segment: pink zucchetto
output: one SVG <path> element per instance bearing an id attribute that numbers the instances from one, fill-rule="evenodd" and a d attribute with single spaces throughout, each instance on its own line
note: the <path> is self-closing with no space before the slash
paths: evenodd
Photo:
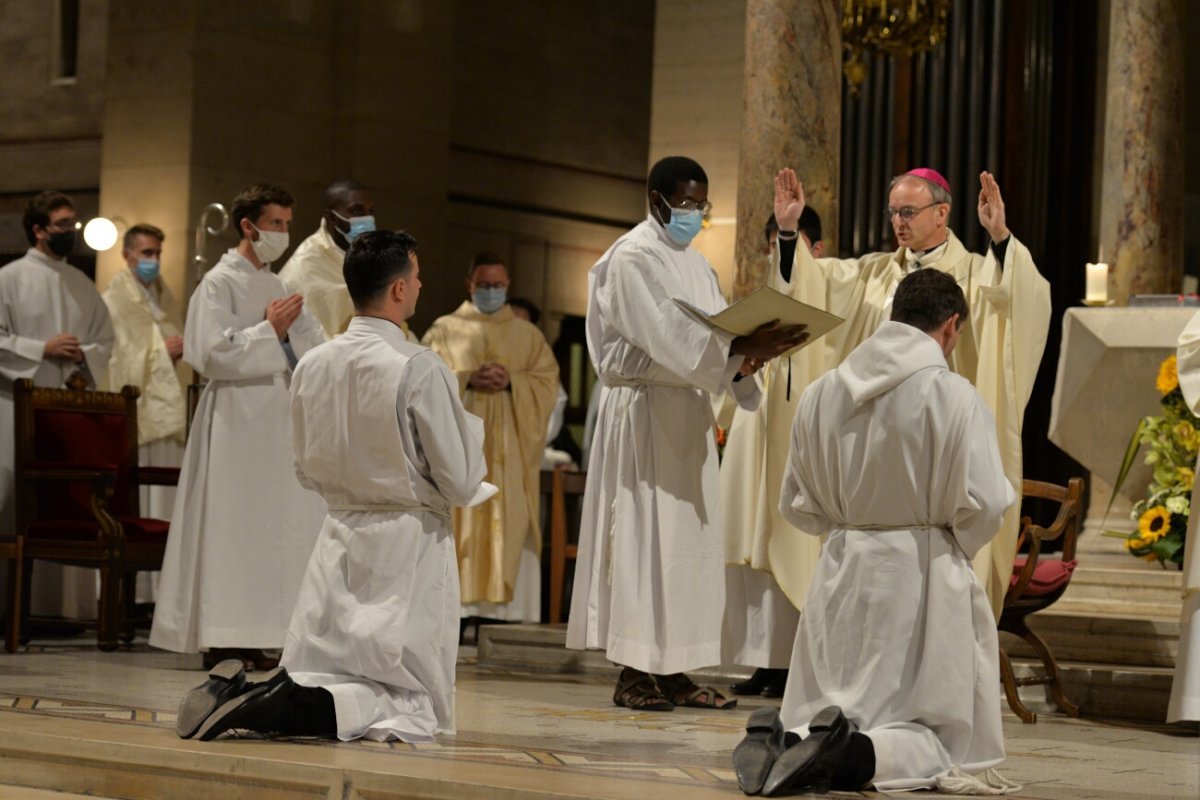
<path id="1" fill-rule="evenodd" d="M 917 168 L 905 173 L 905 175 L 917 177 L 926 180 L 939 186 L 948 194 L 952 195 L 949 183 L 938 171 L 930 168 Z"/>

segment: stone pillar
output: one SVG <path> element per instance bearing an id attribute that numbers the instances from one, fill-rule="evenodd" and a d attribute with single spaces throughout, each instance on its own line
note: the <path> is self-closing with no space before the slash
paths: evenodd
<path id="1" fill-rule="evenodd" d="M 745 32 L 745 0 L 657 0 L 654 27 L 654 54 L 649 156 L 647 168 L 663 156 L 684 155 L 699 161 L 709 178 L 709 200 L 714 204 L 709 226 L 693 241 L 693 247 L 708 259 L 717 272 L 723 293 L 731 292 L 735 276 L 735 246 L 738 199 L 738 149 L 743 127 L 741 122 Z M 644 202 L 638 218 L 646 214 Z"/>
<path id="2" fill-rule="evenodd" d="M 735 260 L 737 268 L 733 294 L 740 298 L 766 283 L 766 265 L 762 255 L 762 227 L 772 208 L 774 174 L 787 165 L 796 170 L 809 200 L 821 215 L 826 251 L 837 252 L 838 220 L 836 209 L 840 165 L 842 56 L 840 32 L 840 7 L 836 0 L 748 0 L 746 14 L 746 54 L 743 84 L 743 106 L 738 177 L 738 215 Z"/>
<path id="3" fill-rule="evenodd" d="M 1111 3 L 1100 225 L 1100 242 L 1104 259 L 1110 264 L 1109 297 L 1124 306 L 1131 294 L 1174 292 L 1181 290 L 1183 260 L 1182 233 L 1183 167 L 1181 159 L 1183 59 L 1179 30 L 1181 10 L 1179 0 L 1140 0 L 1134 3 L 1116 2 Z"/>

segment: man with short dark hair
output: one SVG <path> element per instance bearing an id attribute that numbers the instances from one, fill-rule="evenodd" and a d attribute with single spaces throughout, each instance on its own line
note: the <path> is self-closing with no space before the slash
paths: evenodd
<path id="1" fill-rule="evenodd" d="M 939 783 L 954 770 L 958 787 L 1003 760 L 997 633 L 985 590 L 970 560 L 989 540 L 1016 496 L 1004 473 L 993 416 L 979 393 L 947 364 L 969 317 L 966 298 L 952 274 L 928 268 L 914 272 L 898 283 L 889 320 L 842 362 L 803 391 L 794 421 L 789 460 L 778 510 L 801 531 L 823 540 L 820 557 L 803 607 L 781 712 L 764 708 L 752 715 L 733 759 L 740 785 L 747 794 L 861 789 L 872 784 L 879 791 L 950 787 Z M 984 778 L 998 789 L 1003 782 L 992 772 Z M 784 728 L 799 738 L 789 743 Z"/>
<path id="2" fill-rule="evenodd" d="M 422 341 L 442 358 L 457 377 L 464 408 L 484 420 L 488 480 L 500 488 L 500 494 L 490 502 L 474 508 L 455 509 L 454 516 L 464 617 L 530 622 L 541 622 L 541 532 L 539 523 L 540 469 L 547 430 L 559 386 L 559 367 L 542 332 L 532 324 L 515 316 L 506 299 L 511 276 L 501 256 L 486 250 L 473 257 L 466 279 L 468 298 L 453 313 L 436 319 Z"/>
<path id="3" fill-rule="evenodd" d="M 71 199 L 59 192 L 43 191 L 30 200 L 23 214 L 23 228 L 30 247 L 24 256 L 0 268 L 0 438 L 0 531 L 15 530 L 13 383 L 26 377 L 39 386 L 58 388 L 77 383 L 95 389 L 104 379 L 114 338 L 109 314 L 92 280 L 65 260 L 76 244 L 77 219 Z M 33 587 L 33 613 L 43 615 L 93 616 L 95 612 L 95 572 L 39 562 Z M 63 590 L 80 585 L 81 592 Z"/>
<path id="4" fill-rule="evenodd" d="M 344 334 L 300 359 L 291 385 L 292 439 L 298 477 L 328 500 L 329 510 L 309 563 L 290 626 L 282 661 L 285 669 L 259 684 L 245 684 L 239 662 L 188 695 L 180 709 L 181 733 L 196 729 L 196 737 L 206 741 L 234 728 L 280 734 L 420 742 L 454 731 L 454 692 L 459 602 L 450 508 L 483 500 L 496 490 L 484 482 L 483 422 L 465 411 L 458 397 L 458 382 L 436 354 L 406 339 L 400 326 L 414 311 L 421 286 L 415 241 L 404 232 L 366 232 L 351 244 L 345 262 L 345 277 L 356 313 Z"/>
<path id="5" fill-rule="evenodd" d="M 676 299 L 711 314 L 725 307 L 712 266 L 691 245 L 710 209 L 707 173 L 691 158 L 672 156 L 657 161 L 647 178 L 648 218 L 616 241 L 589 272 L 587 345 L 602 386 L 589 466 L 567 640 L 571 649 L 603 649 L 621 667 L 613 697 L 614 704 L 636 710 L 671 711 L 676 705 L 730 709 L 736 705 L 713 688 L 697 686 L 684 671 L 720 663 L 725 560 L 711 397 L 732 393 L 741 407 L 756 408 L 761 394 L 753 374 L 765 360 L 789 351 L 808 338 L 802 326 L 764 325 L 749 336 L 734 336 L 706 326 L 683 310 Z"/>
<path id="6" fill-rule="evenodd" d="M 127 267 L 114 275 L 103 297 L 112 319 L 115 341 L 106 381 L 109 390 L 118 391 L 124 385 L 137 386 L 140 391 L 138 402 L 139 465 L 147 466 L 178 467 L 181 463 L 186 427 L 186 405 L 182 382 L 176 368 L 183 353 L 182 321 L 175 298 L 159 274 L 165 233 L 149 223 L 129 227 L 123 239 L 122 256 Z M 145 516 L 163 519 L 170 519 L 175 491 L 173 487 L 143 487 L 140 509 Z"/>
<path id="7" fill-rule="evenodd" d="M 212 665 L 225 658 L 240 658 L 252 667 L 274 666 L 263 648 L 281 648 L 302 575 L 325 508 L 320 498 L 296 482 L 288 439 L 290 434 L 288 387 L 295 359 L 324 341 L 319 325 L 303 307 L 301 295 L 289 293 L 268 266 L 286 251 L 292 211 L 292 195 L 279 187 L 263 184 L 246 188 L 234 200 L 230 217 L 241 238 L 203 278 L 189 301 L 183 357 L 206 381 L 194 416 L 173 511 L 150 641 L 153 646 L 188 654 L 206 649 L 205 664 Z"/>
<path id="8" fill-rule="evenodd" d="M 920 269 L 935 269 L 954 275 L 970 301 L 970 316 L 964 323 L 962 341 L 948 360 L 950 368 L 973 383 L 995 416 L 1006 476 L 1015 487 L 1022 484 L 1022 419 L 1041 361 L 1051 318 L 1050 288 L 1028 250 L 1008 228 L 1005 203 L 996 180 L 990 172 L 980 172 L 976 210 L 979 222 L 991 239 L 985 254 L 970 253 L 948 226 L 953 199 L 949 182 L 933 168 L 917 168 L 896 176 L 889 185 L 888 206 L 883 211 L 899 243 L 895 251 L 866 254 L 858 258 L 815 258 L 804 248 L 796 248 L 794 281 L 801 289 L 797 297 L 846 319 L 824 341 L 829 360 L 824 369 L 834 368 L 887 319 L 892 296 L 903 276 Z M 1013 508 L 998 527 L 994 541 L 981 549 L 975 565 L 997 617 L 1010 580 L 1017 547 L 1019 511 Z M 776 214 L 784 231 L 794 230 L 805 203 L 803 188 L 793 170 L 783 168 L 776 177 Z M 790 597 L 802 597 L 809 576 L 802 570 L 791 570 L 789 564 L 803 564 L 803 560 L 785 552 L 773 561 L 780 584 Z"/>
<path id="9" fill-rule="evenodd" d="M 332 183 L 322 192 L 322 215 L 318 230 L 301 242 L 278 275 L 285 285 L 304 296 L 306 306 L 321 325 L 327 341 L 345 330 L 354 312 L 353 304 L 347 289 L 342 269 L 348 247 L 359 235 L 376 229 L 374 200 L 369 190 L 357 181 L 345 180 Z"/>

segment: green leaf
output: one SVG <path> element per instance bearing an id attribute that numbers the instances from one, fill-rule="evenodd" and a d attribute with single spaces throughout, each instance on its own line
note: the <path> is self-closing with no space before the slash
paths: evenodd
<path id="1" fill-rule="evenodd" d="M 1183 542 L 1173 537 L 1163 537 L 1152 543 L 1150 550 L 1162 561 L 1167 561 L 1172 560 L 1178 550 L 1182 547 Z"/>
<path id="2" fill-rule="evenodd" d="M 1139 423 L 1133 434 L 1127 447 L 1104 516 L 1104 521 L 1106 521 L 1116 497 L 1128 475 L 1141 444 L 1141 437 L 1144 431 L 1149 431 L 1149 418 L 1143 418 Z"/>
<path id="3" fill-rule="evenodd" d="M 1102 531 L 1102 535 L 1107 537 L 1114 538 L 1127 539 L 1131 538 L 1134 534 L 1129 532 L 1126 532 L 1111 530 Z"/>

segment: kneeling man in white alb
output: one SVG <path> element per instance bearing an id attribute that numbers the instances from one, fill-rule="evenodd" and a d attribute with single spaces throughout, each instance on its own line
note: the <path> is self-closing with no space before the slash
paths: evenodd
<path id="1" fill-rule="evenodd" d="M 931 788 L 960 790 L 971 774 L 994 766 L 1004 759 L 996 625 L 985 590 L 972 569 L 972 556 L 994 536 L 1016 496 L 1003 472 L 994 417 L 969 381 L 946 366 L 968 312 L 966 299 L 952 275 L 925 268 L 900 281 L 890 318 L 840 365 L 809 386 L 799 401 L 779 510 L 798 530 L 825 537 L 800 622 L 780 714 L 765 708 L 750 717 L 747 736 L 733 754 L 742 790 L 773 795 L 798 791 L 857 790 L 872 784 L 879 791 Z M 1012 786 L 990 771 L 988 793 L 1000 793 Z"/>
<path id="2" fill-rule="evenodd" d="M 454 690 L 460 603 L 458 575 L 450 517 L 451 507 L 480 503 L 496 492 L 484 479 L 483 422 L 463 409 L 455 377 L 435 353 L 407 340 L 401 325 L 414 311 L 420 288 L 415 240 L 403 232 L 375 231 L 356 237 L 345 259 L 344 272 L 356 312 L 345 333 L 302 357 L 291 382 L 291 408 L 296 469 L 300 482 L 322 494 L 329 510 L 300 588 L 279 670 L 258 683 L 247 684 L 236 660 L 218 666 L 205 684 L 189 692 L 179 712 L 181 732 L 194 728 L 196 738 L 207 740 L 234 729 L 282 735 L 423 742 L 454 731 Z"/>

